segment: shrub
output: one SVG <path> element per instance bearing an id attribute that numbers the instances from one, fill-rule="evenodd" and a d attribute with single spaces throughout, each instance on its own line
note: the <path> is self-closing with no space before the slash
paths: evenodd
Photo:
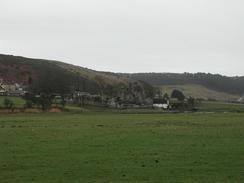
<path id="1" fill-rule="evenodd" d="M 171 93 L 171 98 L 176 98 L 180 101 L 183 101 L 185 98 L 184 94 L 180 91 L 178 90 L 173 90 L 172 95 Z"/>
<path id="2" fill-rule="evenodd" d="M 7 98 L 5 98 L 3 102 L 4 107 L 8 109 L 13 109 L 14 107 L 14 102 L 11 100 Z"/>
<path id="3" fill-rule="evenodd" d="M 32 108 L 33 106 L 33 102 L 31 100 L 27 100 L 25 104 L 25 107 L 28 108 Z"/>

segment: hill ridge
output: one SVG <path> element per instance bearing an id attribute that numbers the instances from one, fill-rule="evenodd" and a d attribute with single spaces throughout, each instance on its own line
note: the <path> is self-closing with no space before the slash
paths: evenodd
<path id="1" fill-rule="evenodd" d="M 6 55 L 0 54 L 0 76 L 5 82 L 20 83 L 26 85 L 34 85 L 40 83 L 41 79 L 44 83 L 44 85 L 49 85 L 51 88 L 54 84 L 56 87 L 55 92 L 59 92 L 63 85 L 67 86 L 73 90 L 71 91 L 79 91 L 88 92 L 92 94 L 106 95 L 109 96 L 120 97 L 127 100 L 139 100 L 141 101 L 148 98 L 152 98 L 154 90 L 152 86 L 142 82 L 122 76 L 115 74 L 96 71 L 79 66 L 77 66 L 63 62 L 51 60 L 38 59 L 34 59 L 18 56 Z"/>
<path id="2" fill-rule="evenodd" d="M 92 93 L 113 96 L 121 96 L 131 98 L 135 98 L 137 94 L 141 98 L 153 97 L 154 93 L 153 87 L 159 87 L 171 85 L 200 85 L 210 90 L 211 90 L 228 94 L 235 96 L 242 96 L 244 92 L 244 76 L 237 76 L 231 77 L 218 74 L 204 73 L 199 72 L 197 73 L 171 73 L 165 72 L 159 73 L 155 72 L 141 73 L 119 73 L 100 71 L 96 71 L 92 69 L 55 60 L 49 60 L 34 58 L 28 58 L 21 56 L 17 56 L 0 54 L 0 78 L 3 78 L 7 82 L 16 82 L 28 85 L 30 80 L 38 80 L 41 76 L 46 75 L 51 72 L 55 72 L 59 73 L 59 76 L 65 75 L 69 78 L 68 82 L 72 82 L 74 89 L 85 91 Z"/>

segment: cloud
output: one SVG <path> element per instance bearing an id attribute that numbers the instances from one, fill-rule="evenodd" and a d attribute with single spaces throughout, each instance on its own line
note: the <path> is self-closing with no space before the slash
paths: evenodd
<path id="1" fill-rule="evenodd" d="M 20 0 L 0 0 L 0 48 L 2 53 L 27 56 L 29 57 L 55 59 L 95 69 L 122 72 L 199 72 L 210 72 L 231 75 L 244 75 L 243 69 L 244 49 L 244 13 L 242 9 L 244 2 L 239 0 L 230 1 L 224 0 L 154 0 L 126 0 L 122 1 L 114 0 Z"/>

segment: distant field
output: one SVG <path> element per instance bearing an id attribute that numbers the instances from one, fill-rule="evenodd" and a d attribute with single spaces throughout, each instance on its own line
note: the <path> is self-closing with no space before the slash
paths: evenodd
<path id="1" fill-rule="evenodd" d="M 239 96 L 221 92 L 216 92 L 218 91 L 211 90 L 205 87 L 200 85 L 189 84 L 187 85 L 168 85 L 160 86 L 161 90 L 162 88 L 163 93 L 166 93 L 171 94 L 174 89 L 176 89 L 180 90 L 187 96 L 191 96 L 195 98 L 212 99 L 214 99 L 222 101 L 234 100 L 235 101 L 241 97 Z"/>
<path id="2" fill-rule="evenodd" d="M 26 183 L 30 182 L 47 183 L 85 182 L 112 183 L 160 183 L 165 182 L 220 183 L 225 182 L 229 183 L 244 182 L 244 114 L 239 113 L 199 114 L 128 114 L 96 113 L 74 114 L 67 113 L 51 114 L 44 113 L 32 115 L 21 114 L 9 115 L 0 115 L 0 183 Z"/>
<path id="3" fill-rule="evenodd" d="M 142 109 L 138 108 L 118 109 L 113 109 L 105 107 L 86 106 L 83 108 L 76 106 L 69 106 L 69 105 L 65 108 L 70 112 L 78 113 L 81 112 L 81 113 L 92 112 L 114 113 L 125 114 L 149 114 L 164 113 L 168 113 L 173 111 L 165 111 L 161 109 L 147 108 Z M 219 113 L 228 112 L 243 112 L 244 114 L 244 104 L 232 103 L 213 101 L 203 101 L 194 105 L 199 109 L 198 112 L 221 112 Z"/>
<path id="4" fill-rule="evenodd" d="M 196 106 L 199 108 L 199 112 L 244 112 L 244 104 L 227 103 L 221 102 L 210 102 L 204 101 L 206 102 L 202 102 Z"/>
<path id="5" fill-rule="evenodd" d="M 153 114 L 167 112 L 167 111 L 160 110 L 156 110 L 152 108 L 136 109 L 138 108 L 120 109 L 113 109 L 105 107 L 86 106 L 82 108 L 74 105 L 67 105 L 66 107 L 66 111 L 74 113 L 78 113 L 97 112 L 110 113 L 131 114 Z M 199 108 L 199 112 L 244 112 L 244 104 L 239 104 L 220 102 L 216 102 L 204 101 L 200 103 L 195 106 Z M 0 96 L 0 107 L 4 107 L 4 99 L 7 98 L 13 101 L 15 105 L 15 107 L 22 107 L 24 106 L 26 102 L 23 98 L 19 97 Z"/>
<path id="6" fill-rule="evenodd" d="M 8 96 L 0 96 L 0 106 L 3 107 L 4 105 L 4 99 L 7 98 L 13 101 L 15 105 L 15 107 L 23 107 L 25 104 L 26 103 L 25 100 L 20 97 L 14 97 L 10 96 L 12 97 Z"/>

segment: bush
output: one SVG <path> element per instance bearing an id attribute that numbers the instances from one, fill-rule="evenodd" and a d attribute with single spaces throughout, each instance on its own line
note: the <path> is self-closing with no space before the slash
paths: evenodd
<path id="1" fill-rule="evenodd" d="M 187 102 L 192 108 L 195 104 L 195 99 L 193 97 L 189 97 L 187 101 Z"/>
<path id="2" fill-rule="evenodd" d="M 23 98 L 26 98 L 24 99 L 31 102 L 33 107 L 33 105 L 40 106 L 42 107 L 42 110 L 47 110 L 51 108 L 52 103 L 52 99 L 53 99 L 51 95 L 41 95 L 37 96 L 30 94 L 27 95 Z"/>
<path id="3" fill-rule="evenodd" d="M 185 98 L 184 94 L 180 91 L 178 90 L 173 90 L 171 96 L 171 98 L 176 98 L 180 101 L 183 101 Z"/>
<path id="4" fill-rule="evenodd" d="M 32 108 L 33 106 L 33 102 L 31 100 L 27 100 L 25 104 L 25 107 L 28 108 Z"/>
<path id="5" fill-rule="evenodd" d="M 66 102 L 64 98 L 62 98 L 61 102 L 60 102 L 63 109 L 65 108 Z"/>
<path id="6" fill-rule="evenodd" d="M 5 108 L 9 109 L 13 109 L 14 107 L 14 102 L 11 100 L 7 98 L 5 98 L 3 104 Z"/>
<path id="7" fill-rule="evenodd" d="M 42 107 L 42 110 L 46 111 L 44 110 L 49 110 L 51 108 L 52 104 L 52 98 L 50 94 L 50 96 L 48 95 L 41 95 L 41 98 L 40 96 L 39 101 Z"/>

